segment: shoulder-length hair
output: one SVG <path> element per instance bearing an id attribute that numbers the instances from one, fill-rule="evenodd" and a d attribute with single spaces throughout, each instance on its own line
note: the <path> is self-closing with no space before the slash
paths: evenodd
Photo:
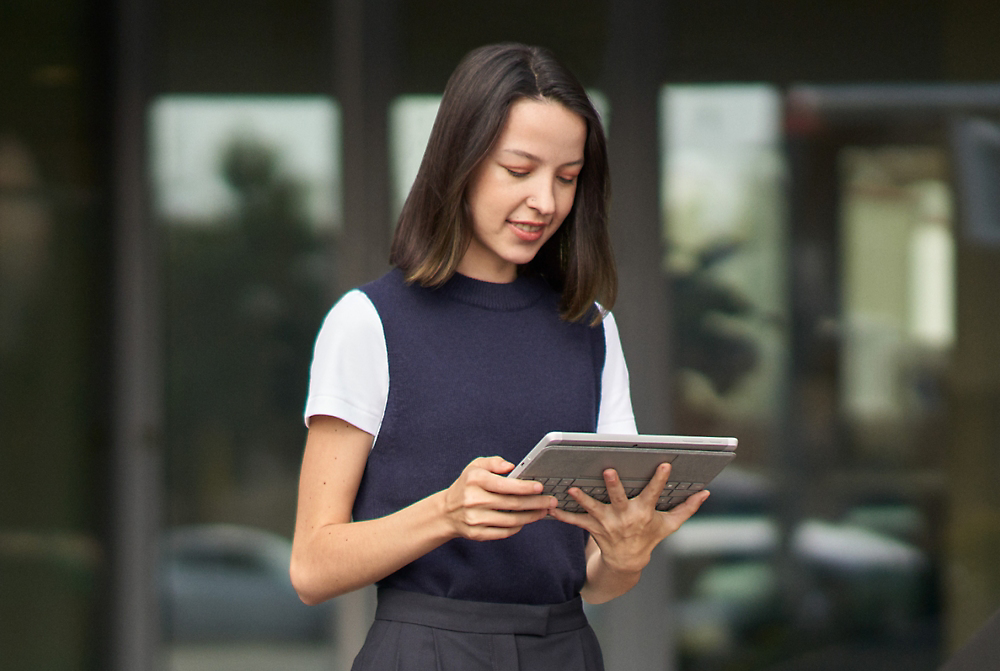
<path id="1" fill-rule="evenodd" d="M 431 287 L 441 285 L 453 275 L 471 241 L 473 229 L 465 195 L 476 169 L 492 150 L 505 125 L 511 105 L 521 99 L 557 102 L 584 119 L 587 127 L 583 167 L 579 175 L 574 204 L 558 230 L 520 271 L 542 275 L 561 295 L 561 315 L 568 321 L 581 321 L 589 317 L 596 324 L 602 317 L 593 310 L 595 301 L 608 311 L 614 303 L 617 291 L 617 277 L 608 228 L 609 180 L 606 141 L 598 114 L 579 81 L 544 48 L 508 43 L 477 48 L 464 58 L 449 78 L 416 179 L 401 212 L 391 248 L 390 262 L 403 270 L 408 281 Z"/>

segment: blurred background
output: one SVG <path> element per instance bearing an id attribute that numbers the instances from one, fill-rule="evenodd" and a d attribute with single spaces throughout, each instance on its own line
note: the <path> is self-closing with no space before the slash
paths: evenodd
<path id="1" fill-rule="evenodd" d="M 659 549 L 638 590 L 591 612 L 610 668 L 679 671 L 819 671 L 848 668 L 936 669 L 1000 607 L 1000 56 L 996 43 L 1000 6 L 988 0 L 745 1 L 513 0 L 500 4 L 443 0 L 2 0 L 0 18 L 0 668 L 13 670 L 347 669 L 372 614 L 370 589 L 310 609 L 297 602 L 287 576 L 310 349 L 321 319 L 342 291 L 382 274 L 394 220 L 416 170 L 446 78 L 465 52 L 482 44 L 510 39 L 547 46 L 577 73 L 602 111 L 609 136 L 613 185 L 613 234 L 622 282 L 617 309 L 640 431 L 737 435 L 740 457 L 718 479 L 702 512 Z"/>

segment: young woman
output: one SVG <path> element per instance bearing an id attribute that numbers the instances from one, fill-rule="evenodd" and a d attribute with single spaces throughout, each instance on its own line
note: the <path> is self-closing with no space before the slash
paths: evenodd
<path id="1" fill-rule="evenodd" d="M 598 116 L 578 81 L 543 49 L 512 44 L 483 47 L 468 54 L 448 82 L 420 170 L 400 217 L 390 257 L 395 268 L 378 280 L 346 294 L 330 312 L 317 339 L 306 411 L 308 434 L 302 468 L 291 570 L 292 582 L 304 602 L 316 603 L 376 582 L 379 587 L 376 620 L 354 669 L 603 669 L 599 647 L 582 611 L 581 596 L 592 603 L 610 600 L 635 586 L 655 546 L 693 514 L 707 497 L 706 491 L 666 514 L 654 509 L 670 471 L 664 464 L 644 492 L 629 500 L 613 469 L 605 472 L 611 503 L 601 504 L 575 488 L 570 491 L 586 512 L 566 513 L 536 483 L 503 477 L 549 430 L 635 433 L 625 363 L 612 315 L 616 281 L 607 225 L 608 176 L 605 141 Z"/>

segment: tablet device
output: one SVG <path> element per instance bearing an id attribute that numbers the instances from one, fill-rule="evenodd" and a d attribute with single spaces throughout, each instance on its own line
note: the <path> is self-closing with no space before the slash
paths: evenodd
<path id="1" fill-rule="evenodd" d="M 570 512 L 583 512 L 582 508 L 568 493 L 569 488 L 575 486 L 597 500 L 607 503 L 609 499 L 603 478 L 603 471 L 609 467 L 616 470 L 629 498 L 638 495 L 650 480 L 659 464 L 669 462 L 673 466 L 668 482 L 656 506 L 658 510 L 669 510 L 705 487 L 736 455 L 737 439 L 732 437 L 685 436 L 669 435 L 640 435 L 552 432 L 542 438 L 507 477 L 540 481 L 544 486 L 543 492 L 555 496 L 559 502 L 559 507 Z"/>

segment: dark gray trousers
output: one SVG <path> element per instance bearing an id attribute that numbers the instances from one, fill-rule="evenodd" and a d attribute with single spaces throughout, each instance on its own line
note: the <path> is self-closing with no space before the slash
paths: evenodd
<path id="1" fill-rule="evenodd" d="M 451 599 L 397 590 L 379 588 L 375 621 L 351 671 L 604 671 L 604 666 L 598 641 L 585 616 L 580 598 L 561 604 L 546 606 L 486 603 Z"/>

